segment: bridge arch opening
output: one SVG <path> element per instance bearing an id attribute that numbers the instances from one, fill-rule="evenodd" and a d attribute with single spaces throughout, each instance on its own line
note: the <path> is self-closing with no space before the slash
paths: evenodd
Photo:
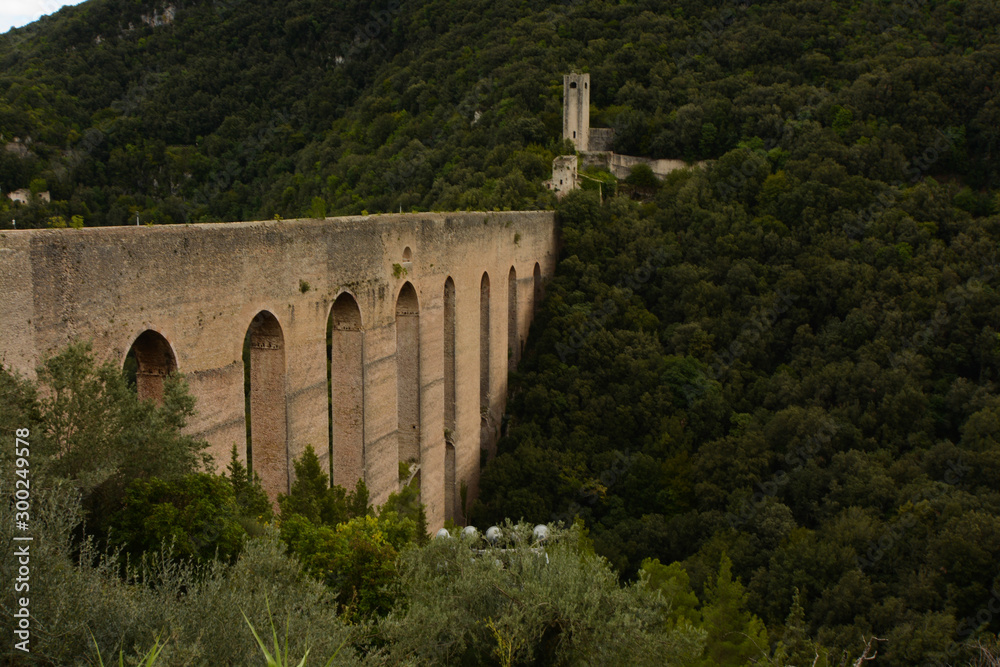
<path id="1" fill-rule="evenodd" d="M 541 289 L 541 276 L 540 265 L 536 262 L 533 269 L 532 294 L 532 314 L 536 316 L 540 307 L 542 298 Z"/>
<path id="2" fill-rule="evenodd" d="M 364 393 L 363 370 L 364 338 L 360 308 L 352 295 L 346 292 L 339 294 L 331 309 L 327 324 L 327 368 L 330 472 L 332 483 L 352 491 L 358 480 L 364 478 Z"/>
<path id="3" fill-rule="evenodd" d="M 289 493 L 286 398 L 285 391 L 285 347 L 281 325 L 270 311 L 260 311 L 253 319 L 247 330 L 244 340 L 244 382 L 247 436 L 247 466 L 260 476 L 262 486 L 273 503 L 279 493 Z"/>
<path id="4" fill-rule="evenodd" d="M 492 442 L 492 432 L 490 408 L 490 337 L 490 280 L 487 272 L 484 272 L 481 282 L 480 299 L 480 377 L 481 453 L 489 453 Z"/>
<path id="5" fill-rule="evenodd" d="M 410 282 L 406 282 L 401 289 L 397 298 L 395 311 L 396 333 L 398 462 L 409 464 L 411 472 L 416 469 L 415 477 L 419 488 L 420 442 L 420 422 L 419 305 L 416 291 Z"/>
<path id="6" fill-rule="evenodd" d="M 123 372 L 130 385 L 134 386 L 140 400 L 149 400 L 161 405 L 164 397 L 164 381 L 167 375 L 174 373 L 177 369 L 176 357 L 168 341 L 159 333 L 153 330 L 145 330 L 133 342 L 125 358 Z"/>
<path id="7" fill-rule="evenodd" d="M 518 318 L 518 307 L 517 278 L 515 268 L 512 266 L 509 272 L 508 279 L 508 366 L 509 373 L 515 371 L 520 357 L 520 348 Z"/>
<path id="8" fill-rule="evenodd" d="M 449 277 L 445 280 L 443 304 L 444 308 L 443 318 L 444 399 L 445 457 L 444 493 L 445 519 L 458 520 L 460 515 L 456 510 L 456 460 L 455 456 L 456 400 L 456 291 L 453 279 Z"/>

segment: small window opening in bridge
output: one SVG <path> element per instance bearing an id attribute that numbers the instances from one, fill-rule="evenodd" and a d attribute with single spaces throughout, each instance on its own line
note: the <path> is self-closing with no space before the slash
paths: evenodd
<path id="1" fill-rule="evenodd" d="M 532 313 L 537 314 L 541 304 L 541 278 L 540 265 L 535 263 L 533 271 L 533 276 Z"/>
<path id="2" fill-rule="evenodd" d="M 456 418 L 456 295 L 454 281 L 450 277 L 445 280 L 444 291 L 444 387 L 445 467 L 444 491 L 445 507 L 445 520 L 463 520 L 456 510 L 456 476 L 455 442 Z"/>
<path id="3" fill-rule="evenodd" d="M 576 137 L 576 133 L 577 135 L 576 131 L 573 131 L 573 136 L 574 140 Z"/>
<path id="4" fill-rule="evenodd" d="M 329 448 L 332 483 L 351 490 L 364 475 L 364 410 L 363 361 L 364 341 L 360 309 L 353 296 L 345 292 L 339 295 L 333 305 L 327 322 L 328 398 Z"/>
<path id="5" fill-rule="evenodd" d="M 164 397 L 164 381 L 167 375 L 174 373 L 177 369 L 176 361 L 170 345 L 162 335 L 152 330 L 146 330 L 137 337 L 126 356 L 123 367 L 123 373 L 129 385 L 136 390 L 140 400 L 150 400 L 161 405 Z"/>
<path id="6" fill-rule="evenodd" d="M 247 437 L 247 466 L 259 475 L 263 488 L 273 503 L 279 493 L 289 493 L 289 488 L 285 383 L 285 353 L 282 329 L 274 315 L 266 311 L 262 311 L 253 318 L 244 338 L 244 383 Z"/>
<path id="7" fill-rule="evenodd" d="M 508 280 L 508 368 L 509 372 L 516 371 L 520 353 L 518 317 L 518 309 L 517 280 L 515 268 L 512 266 L 509 273 Z"/>
<path id="8" fill-rule="evenodd" d="M 402 258 L 403 262 L 412 262 L 412 252 L 410 247 L 406 247 L 403 252 Z"/>
<path id="9" fill-rule="evenodd" d="M 481 283 L 480 324 L 480 377 L 481 453 L 490 453 L 492 446 L 492 430 L 490 384 L 490 282 L 488 274 L 484 272 Z"/>
<path id="10" fill-rule="evenodd" d="M 397 299 L 395 315 L 396 329 L 397 395 L 398 462 L 410 464 L 410 471 L 421 464 L 420 451 L 419 309 L 416 291 L 411 283 L 407 282 L 403 286 Z M 420 474 L 419 469 L 416 476 L 418 489 Z"/>

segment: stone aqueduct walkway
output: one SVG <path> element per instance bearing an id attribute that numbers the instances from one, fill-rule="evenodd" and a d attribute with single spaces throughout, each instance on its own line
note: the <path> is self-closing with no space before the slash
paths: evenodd
<path id="1" fill-rule="evenodd" d="M 139 228 L 130 227 L 0 232 L 0 361 L 31 377 L 39 360 L 77 339 L 92 340 L 98 358 L 121 364 L 132 349 L 139 365 L 139 394 L 156 400 L 167 372 L 183 371 L 197 400 L 198 413 L 188 430 L 207 440 L 221 469 L 234 442 L 247 455 L 243 341 L 249 341 L 249 400 L 253 465 L 272 496 L 289 488 L 292 461 L 311 443 L 332 469 L 334 482 L 351 487 L 363 475 L 376 503 L 398 488 L 399 462 L 418 464 L 421 492 L 432 530 L 449 518 L 462 521 L 458 488 L 467 484 L 470 500 L 477 492 L 481 447 L 493 446 L 503 408 L 509 366 L 516 364 L 545 280 L 553 273 L 557 257 L 556 227 L 553 212 L 472 212 L 393 215 Z"/>

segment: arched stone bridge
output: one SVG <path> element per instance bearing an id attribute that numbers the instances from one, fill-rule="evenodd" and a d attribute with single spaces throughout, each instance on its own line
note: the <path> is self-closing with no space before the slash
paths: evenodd
<path id="1" fill-rule="evenodd" d="M 459 488 L 467 484 L 470 502 L 478 490 L 480 450 L 494 445 L 504 404 L 508 369 L 517 361 L 545 280 L 553 273 L 558 256 L 553 212 L 473 212 L 363 216 L 342 218 L 169 226 L 9 231 L 0 234 L 0 362 L 32 378 L 38 362 L 76 339 L 92 340 L 97 358 L 123 364 L 131 349 L 138 364 L 137 387 L 142 396 L 157 399 L 165 375 L 178 370 L 186 375 L 199 410 L 187 430 L 206 440 L 221 470 L 234 443 L 253 466 L 271 497 L 290 488 L 292 460 L 312 444 L 337 483 L 351 488 L 362 475 L 377 503 L 399 488 L 399 462 L 415 464 L 431 529 L 451 518 L 462 521 Z"/>

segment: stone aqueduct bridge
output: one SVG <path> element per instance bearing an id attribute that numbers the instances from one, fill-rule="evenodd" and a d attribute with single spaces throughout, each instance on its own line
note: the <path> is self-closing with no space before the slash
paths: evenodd
<path id="1" fill-rule="evenodd" d="M 341 218 L 170 226 L 0 232 L 0 361 L 32 378 L 39 361 L 77 339 L 92 340 L 97 358 L 122 365 L 131 348 L 137 358 L 139 395 L 156 399 L 161 394 L 164 375 L 177 369 L 186 375 L 199 410 L 187 431 L 206 440 L 221 470 L 234 443 L 247 456 L 243 348 L 249 336 L 250 461 L 272 497 L 289 489 L 292 462 L 310 443 L 332 469 L 334 482 L 351 488 L 362 475 L 378 504 L 399 487 L 399 462 L 415 462 L 431 529 L 449 518 L 462 521 L 459 488 L 464 482 L 472 499 L 477 493 L 481 446 L 492 447 L 504 406 L 508 369 L 518 358 L 545 279 L 553 274 L 557 258 L 556 225 L 552 212 L 390 214 Z"/>

